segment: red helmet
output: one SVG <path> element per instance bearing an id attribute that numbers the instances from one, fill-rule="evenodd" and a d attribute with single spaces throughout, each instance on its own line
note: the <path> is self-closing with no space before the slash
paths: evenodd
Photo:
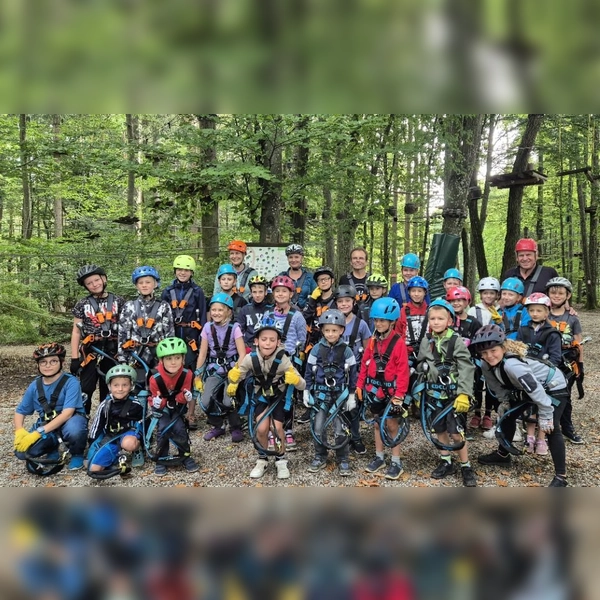
<path id="1" fill-rule="evenodd" d="M 245 254 L 247 253 L 247 247 L 246 243 L 240 240 L 232 240 L 228 245 L 227 249 L 230 251 L 236 251 Z"/>
<path id="2" fill-rule="evenodd" d="M 528 238 L 523 238 L 518 240 L 515 247 L 515 252 L 526 251 L 533 252 L 537 253 L 538 249 L 537 243 L 534 239 Z"/>
<path id="3" fill-rule="evenodd" d="M 293 280 L 289 277 L 285 275 L 279 275 L 274 278 L 271 283 L 271 289 L 280 286 L 288 288 L 290 291 L 295 292 L 295 286 Z"/>
<path id="4" fill-rule="evenodd" d="M 449 289 L 446 294 L 446 300 L 450 302 L 450 301 L 458 299 L 464 299 L 468 302 L 472 301 L 471 300 L 471 296 L 470 292 L 466 287 L 462 286 L 457 286 Z"/>

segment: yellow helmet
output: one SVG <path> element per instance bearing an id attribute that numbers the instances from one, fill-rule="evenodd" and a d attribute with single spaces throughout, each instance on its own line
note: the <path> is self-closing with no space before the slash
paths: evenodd
<path id="1" fill-rule="evenodd" d="M 197 270 L 196 269 L 196 263 L 193 257 L 186 255 L 179 255 L 174 259 L 173 266 L 174 269 L 185 269 L 193 271 Z"/>

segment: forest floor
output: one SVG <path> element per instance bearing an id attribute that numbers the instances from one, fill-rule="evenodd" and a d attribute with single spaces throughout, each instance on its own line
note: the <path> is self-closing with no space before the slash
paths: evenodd
<path id="1" fill-rule="evenodd" d="M 165 477 L 154 476 L 152 463 L 147 460 L 145 466 L 133 470 L 133 475 L 125 479 L 118 477 L 102 482 L 91 480 L 84 470 L 73 472 L 65 470 L 48 478 L 35 477 L 27 472 L 23 463 L 15 458 L 13 452 L 13 418 L 14 410 L 24 391 L 37 374 L 31 357 L 34 346 L 5 346 L 0 348 L 0 387 L 3 391 L 0 432 L 0 484 L 4 487 L 112 487 L 116 486 L 137 487 L 306 487 L 449 487 L 462 485 L 458 475 L 439 482 L 428 476 L 437 463 L 438 457 L 434 447 L 425 440 L 419 423 L 411 419 L 411 430 L 401 449 L 404 472 L 398 481 L 389 481 L 381 474 L 368 474 L 363 470 L 374 454 L 372 429 L 363 423 L 362 432 L 369 453 L 362 456 L 350 455 L 353 474 L 348 477 L 340 477 L 331 456 L 327 468 L 316 474 L 308 473 L 307 468 L 313 456 L 313 446 L 308 425 L 296 425 L 297 451 L 288 453 L 291 476 L 288 480 L 277 480 L 273 462 L 262 479 L 254 481 L 247 476 L 255 463 L 256 453 L 248 437 L 240 444 L 232 444 L 229 433 L 211 442 L 205 442 L 202 437 L 208 427 L 203 418 L 199 420 L 199 431 L 191 431 L 192 451 L 200 466 L 199 472 L 189 474 L 180 467 L 172 468 Z M 600 451 L 600 313 L 580 311 L 584 335 L 591 335 L 593 340 L 585 345 L 585 399 L 574 399 L 574 423 L 586 444 L 576 446 L 565 440 L 567 452 L 567 471 L 569 484 L 574 487 L 594 487 L 600 484 L 599 463 Z M 476 459 L 479 454 L 489 452 L 497 446 L 495 441 L 483 438 L 480 430 L 476 431 L 469 445 L 469 453 L 481 487 L 545 487 L 553 477 L 551 457 L 531 455 L 513 458 L 510 468 L 478 466 Z"/>

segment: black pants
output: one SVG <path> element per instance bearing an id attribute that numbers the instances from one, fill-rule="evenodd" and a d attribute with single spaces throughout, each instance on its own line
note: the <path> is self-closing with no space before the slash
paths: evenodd
<path id="1" fill-rule="evenodd" d="M 108 394 L 108 387 L 105 381 L 105 372 L 114 365 L 104 358 L 98 365 L 98 359 L 94 359 L 80 369 L 79 376 L 82 392 L 87 398 L 84 397 L 84 406 L 86 415 L 90 416 L 92 396 L 95 391 L 98 384 L 100 396 L 99 401 L 102 402 Z"/>

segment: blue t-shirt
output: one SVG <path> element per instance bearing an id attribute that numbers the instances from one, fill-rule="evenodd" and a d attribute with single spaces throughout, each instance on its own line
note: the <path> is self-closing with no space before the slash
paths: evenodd
<path id="1" fill-rule="evenodd" d="M 367 323 L 363 320 L 359 319 L 358 329 L 355 341 L 351 349 L 353 352 L 356 359 L 357 365 L 361 364 L 362 356 L 366 342 L 371 338 L 371 332 Z M 350 343 L 350 338 L 356 324 L 357 317 L 353 315 L 353 317 L 350 321 L 346 323 L 346 327 L 343 335 L 341 340 L 348 344 Z"/>
<path id="2" fill-rule="evenodd" d="M 58 413 L 66 409 L 75 409 L 75 413 L 85 414 L 80 383 L 77 378 L 69 374 L 64 374 L 67 380 L 58 397 L 54 410 Z M 37 384 L 37 377 L 28 387 L 16 409 L 17 413 L 23 415 L 31 415 L 37 412 L 42 418 L 44 415 L 44 410 L 38 399 Z M 45 397 L 49 401 L 61 378 L 59 377 L 56 381 L 49 385 L 44 384 L 43 386 Z"/>

